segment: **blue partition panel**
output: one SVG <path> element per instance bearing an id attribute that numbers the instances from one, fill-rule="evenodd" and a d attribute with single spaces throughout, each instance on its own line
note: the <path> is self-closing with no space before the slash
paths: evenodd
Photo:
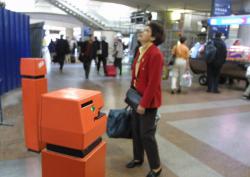
<path id="1" fill-rule="evenodd" d="M 20 87 L 20 58 L 25 57 L 30 57 L 30 41 L 29 20 L 29 16 L 20 13 L 12 12 L 8 10 L 0 8 L 0 78 L 2 79 L 2 83 L 0 86 L 0 94 L 7 92 L 16 88 Z"/>
<path id="2" fill-rule="evenodd" d="M 3 55 L 3 38 L 4 34 L 3 27 L 3 9 L 0 8 L 0 79 L 4 77 L 4 71 L 3 62 L 4 64 L 3 60 L 4 56 Z M 0 93 L 4 92 L 3 91 L 2 83 L 0 80 Z"/>

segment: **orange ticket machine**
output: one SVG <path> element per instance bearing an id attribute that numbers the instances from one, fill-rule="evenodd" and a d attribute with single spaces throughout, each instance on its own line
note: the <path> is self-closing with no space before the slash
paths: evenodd
<path id="1" fill-rule="evenodd" d="M 107 116 L 100 112 L 104 104 L 103 98 L 101 92 L 96 91 L 68 88 L 45 94 L 42 97 L 42 114 L 41 127 L 42 141 L 46 143 L 46 147 L 42 152 L 42 177 L 105 177 L 105 166 L 106 144 L 101 137 L 106 131 Z"/>
<path id="2" fill-rule="evenodd" d="M 32 151 L 39 152 L 45 147 L 41 140 L 40 128 L 41 110 L 41 95 L 47 93 L 48 89 L 47 79 L 45 78 L 46 72 L 46 65 L 44 59 L 34 58 L 21 58 L 21 66 L 20 70 L 22 78 L 22 89 L 23 101 L 24 123 L 24 128 L 25 142 L 27 149 Z"/>

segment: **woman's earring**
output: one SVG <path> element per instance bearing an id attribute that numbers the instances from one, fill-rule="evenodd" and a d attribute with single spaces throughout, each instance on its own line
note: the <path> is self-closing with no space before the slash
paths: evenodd
<path id="1" fill-rule="evenodd" d="M 151 37 L 151 41 L 155 41 L 155 37 Z"/>

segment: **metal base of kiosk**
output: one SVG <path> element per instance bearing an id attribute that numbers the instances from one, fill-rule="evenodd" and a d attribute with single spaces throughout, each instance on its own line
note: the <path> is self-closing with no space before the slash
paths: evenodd
<path id="1" fill-rule="evenodd" d="M 0 126 L 5 126 L 12 127 L 15 125 L 11 124 L 4 122 L 3 111 L 2 107 L 1 94 L 0 97 Z"/>
<path id="2" fill-rule="evenodd" d="M 69 176 L 76 177 L 105 177 L 105 167 L 106 147 L 106 143 L 102 141 L 99 145 L 90 152 L 83 157 L 79 157 L 67 155 L 62 153 L 55 152 L 45 149 L 42 152 L 42 177 L 71 177 Z"/>

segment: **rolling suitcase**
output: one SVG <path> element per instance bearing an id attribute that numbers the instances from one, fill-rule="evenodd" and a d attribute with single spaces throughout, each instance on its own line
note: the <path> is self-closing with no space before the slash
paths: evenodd
<path id="1" fill-rule="evenodd" d="M 116 67 L 113 65 L 107 65 L 106 68 L 106 76 L 111 77 L 115 77 L 117 73 L 116 71 Z"/>

